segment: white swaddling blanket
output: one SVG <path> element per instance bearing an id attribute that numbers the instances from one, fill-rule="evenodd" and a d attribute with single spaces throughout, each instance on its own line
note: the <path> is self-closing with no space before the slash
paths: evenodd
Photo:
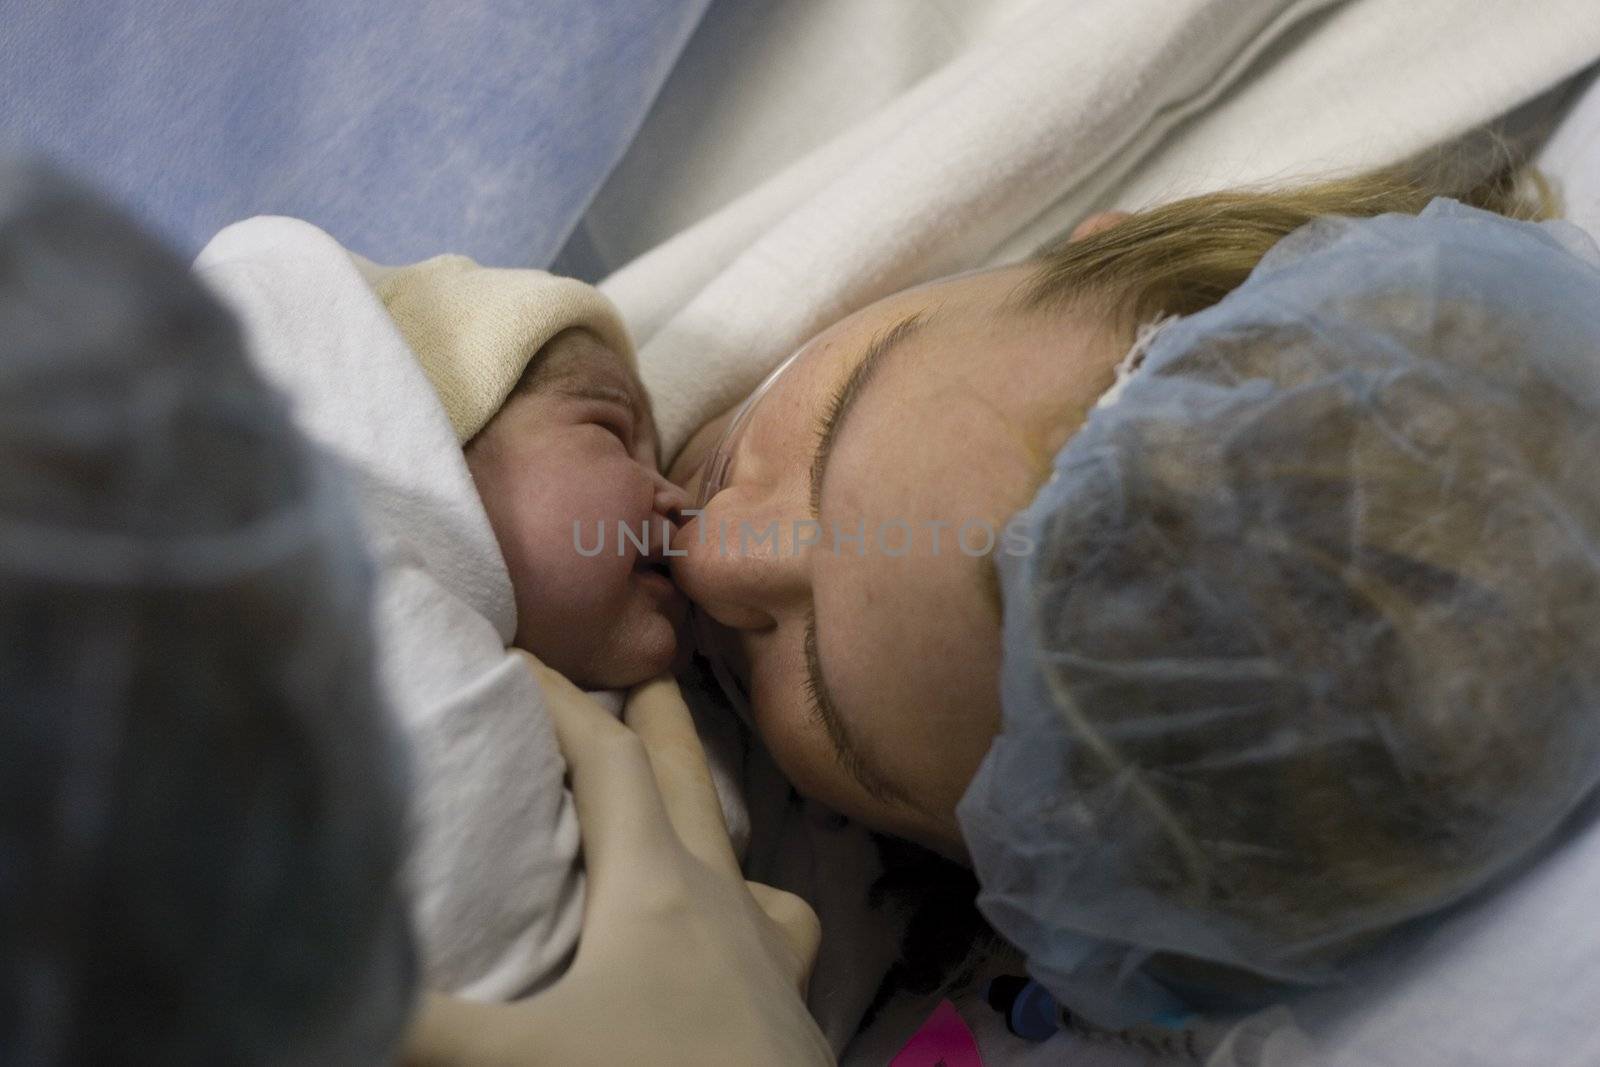
<path id="1" fill-rule="evenodd" d="M 344 466 L 359 509 L 366 545 L 376 565 L 373 611 L 379 678 L 412 754 L 412 837 L 406 869 L 425 984 L 477 999 L 509 999 L 535 992 L 561 974 L 577 945 L 584 892 L 576 814 L 544 694 L 510 644 L 518 628 L 511 578 L 463 455 L 449 409 L 375 287 L 374 278 L 405 286 L 409 314 L 428 313 L 412 335 L 436 346 L 431 358 L 459 373 L 504 364 L 564 329 L 582 325 L 604 337 L 608 320 L 586 286 L 531 270 L 477 279 L 470 299 L 461 296 L 459 264 L 437 264 L 447 281 L 411 269 L 402 275 L 359 259 L 307 221 L 259 216 L 230 226 L 214 237 L 196 261 L 195 272 L 239 318 L 253 363 L 288 396 L 296 425 Z M 700 719 L 713 777 L 736 850 L 747 840 L 748 820 L 732 767 L 738 747 L 731 720 Z M 492 388 L 446 378 L 476 401 Z M 613 691 L 590 694 L 617 712 L 623 694 Z M 477 417 L 470 402 L 456 407 L 466 421 Z"/>
<path id="2" fill-rule="evenodd" d="M 584 906 L 579 831 L 573 799 L 562 783 L 565 768 L 538 682 L 508 646 L 516 627 L 511 582 L 446 411 L 394 322 L 350 255 L 326 233 L 298 219 L 259 217 L 225 228 L 202 251 L 194 271 L 239 318 L 252 360 L 290 398 L 296 425 L 343 464 L 354 491 L 368 548 L 376 565 L 373 613 L 380 683 L 412 750 L 412 842 L 406 867 L 426 984 L 479 999 L 507 999 L 532 992 L 560 975 L 576 945 Z"/>

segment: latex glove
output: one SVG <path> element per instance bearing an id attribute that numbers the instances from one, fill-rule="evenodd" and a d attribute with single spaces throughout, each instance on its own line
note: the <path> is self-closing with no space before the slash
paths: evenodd
<path id="1" fill-rule="evenodd" d="M 415 1067 L 497 1067 L 515 1065 L 757 1065 L 783 1067 L 835 1063 L 827 1042 L 805 1007 L 804 992 L 821 937 L 813 909 L 794 895 L 745 881 L 732 851 L 704 755 L 676 682 L 666 675 L 631 691 L 620 723 L 557 673 L 526 657 L 544 689 L 569 770 L 583 839 L 588 884 L 583 929 L 572 967 L 555 985 L 530 999 L 510 1004 L 482 1004 L 429 993 L 408 1037 L 404 1062 Z"/>

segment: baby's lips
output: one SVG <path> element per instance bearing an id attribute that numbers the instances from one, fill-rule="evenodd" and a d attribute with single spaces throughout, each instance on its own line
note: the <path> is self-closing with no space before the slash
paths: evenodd
<path id="1" fill-rule="evenodd" d="M 638 562 L 641 566 L 666 563 L 669 558 L 666 551 L 679 529 L 669 520 L 663 516 L 655 515 L 648 524 L 646 550 L 640 554 Z"/>

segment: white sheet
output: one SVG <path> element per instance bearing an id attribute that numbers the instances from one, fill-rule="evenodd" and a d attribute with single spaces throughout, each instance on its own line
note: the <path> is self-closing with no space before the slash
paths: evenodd
<path id="1" fill-rule="evenodd" d="M 641 367 L 656 402 L 669 455 L 700 424 L 749 390 L 765 371 L 828 321 L 884 293 L 957 269 L 1016 258 L 1097 206 L 1140 204 L 1202 188 L 1377 165 L 1450 138 L 1502 113 L 1600 57 L 1600 25 L 1590 0 L 1545 0 L 1512 8 L 1460 0 L 1125 0 L 1008 0 L 1004 13 L 919 77 L 882 79 L 875 108 L 773 85 L 701 81 L 688 87 L 702 98 L 753 94 L 769 103 L 738 112 L 752 134 L 724 125 L 714 145 L 690 137 L 689 103 L 674 96 L 674 82 L 641 139 L 658 154 L 630 156 L 607 186 L 649 191 L 638 171 L 649 170 L 675 215 L 700 220 L 615 273 L 603 283 L 641 344 Z M 827 119 L 812 117 L 808 137 L 831 123 L 835 135 L 796 160 L 740 150 L 739 144 L 792 122 L 791 96 Z M 840 29 L 837 69 L 821 61 L 829 50 L 812 46 L 815 64 L 795 73 L 815 86 L 836 78 L 849 86 L 848 63 L 900 64 L 892 39 L 870 54 L 847 47 Z M 624 226 L 651 227 L 639 210 L 604 209 L 622 197 L 605 191 L 584 224 L 596 246 L 626 248 Z M 806 41 L 806 20 L 788 9 L 790 37 Z M 737 182 L 711 177 L 733 157 Z M 674 158 L 667 146 L 676 140 L 695 156 Z M 737 53 L 739 38 L 717 42 Z M 816 7 L 837 18 L 837 4 Z"/>
<path id="2" fill-rule="evenodd" d="M 1600 241 L 1600 72 L 1592 76 L 1535 160 L 1538 166 L 1552 178 L 1563 201 L 1564 217 L 1584 227 Z"/>

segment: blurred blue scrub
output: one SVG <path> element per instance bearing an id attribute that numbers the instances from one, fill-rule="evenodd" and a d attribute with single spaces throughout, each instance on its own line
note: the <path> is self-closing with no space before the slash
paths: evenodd
<path id="1" fill-rule="evenodd" d="M 634 135 L 709 1 L 536 0 L 530 4 L 483 0 L 346 0 L 340 3 L 171 0 L 16 0 L 5 5 L 0 31 L 0 150 L 39 152 L 101 187 L 190 256 L 222 225 L 255 214 L 287 214 L 310 220 L 353 249 L 383 263 L 408 262 L 449 250 L 498 266 L 547 266 Z"/>

